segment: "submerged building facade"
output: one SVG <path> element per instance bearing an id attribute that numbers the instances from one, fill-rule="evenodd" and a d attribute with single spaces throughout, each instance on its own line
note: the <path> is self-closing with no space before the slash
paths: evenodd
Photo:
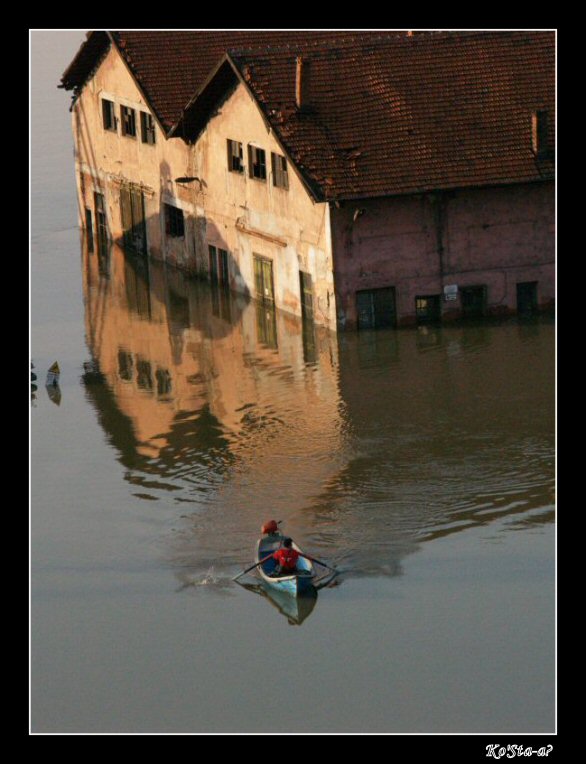
<path id="1" fill-rule="evenodd" d="M 155 32 L 91 32 L 62 78 L 61 86 L 73 90 L 72 109 L 80 222 L 98 249 L 115 240 L 131 251 L 163 261 L 334 330 L 386 326 L 552 309 L 555 301 L 555 34 L 551 32 L 249 32 Z"/>

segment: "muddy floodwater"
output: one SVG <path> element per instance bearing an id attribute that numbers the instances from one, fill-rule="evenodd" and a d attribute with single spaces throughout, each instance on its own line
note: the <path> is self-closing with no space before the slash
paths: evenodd
<path id="1" fill-rule="evenodd" d="M 99 253 L 78 230 L 68 99 L 55 85 L 84 37 L 75 32 L 34 32 L 32 38 L 31 353 L 38 384 L 31 396 L 31 731 L 36 733 L 375 732 L 400 733 L 551 733 L 555 731 L 555 327 L 549 319 L 334 335 L 286 314 L 189 280 L 172 269 L 126 255 L 117 245 Z M 252 576 L 233 583 L 232 576 L 251 564 L 261 524 L 273 518 L 309 552 L 340 570 L 334 582 L 300 604 L 267 595 Z M 56 360 L 61 368 L 58 386 L 45 387 L 46 372 Z"/>

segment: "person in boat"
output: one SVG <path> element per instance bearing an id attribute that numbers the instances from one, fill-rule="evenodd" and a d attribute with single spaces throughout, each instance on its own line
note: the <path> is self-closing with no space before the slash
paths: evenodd
<path id="1" fill-rule="evenodd" d="M 276 561 L 276 566 L 271 575 L 275 576 L 292 575 L 297 571 L 297 561 L 300 556 L 307 556 L 292 548 L 292 538 L 287 537 L 283 539 L 283 546 L 271 555 Z"/>

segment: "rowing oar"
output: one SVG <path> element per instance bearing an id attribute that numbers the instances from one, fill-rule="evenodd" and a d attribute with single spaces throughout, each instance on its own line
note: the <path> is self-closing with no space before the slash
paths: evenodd
<path id="1" fill-rule="evenodd" d="M 231 579 L 235 581 L 242 576 L 258 566 L 268 560 L 272 557 L 272 553 L 266 557 L 259 561 L 255 563 L 251 566 L 243 571 Z"/>
<path id="2" fill-rule="evenodd" d="M 311 561 L 316 563 L 330 570 L 338 572 L 336 569 L 319 560 L 304 553 L 299 553 L 302 554 L 300 555 L 305 557 Z"/>

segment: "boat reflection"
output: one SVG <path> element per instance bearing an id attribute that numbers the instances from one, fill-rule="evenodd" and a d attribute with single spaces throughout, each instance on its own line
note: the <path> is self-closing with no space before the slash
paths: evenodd
<path id="1" fill-rule="evenodd" d="M 286 592 L 279 591 L 263 584 L 250 584 L 238 582 L 240 586 L 265 598 L 285 617 L 290 625 L 301 625 L 308 617 L 312 613 L 317 601 L 318 593 L 316 588 L 312 587 L 305 592 L 297 596 L 293 596 Z"/>

